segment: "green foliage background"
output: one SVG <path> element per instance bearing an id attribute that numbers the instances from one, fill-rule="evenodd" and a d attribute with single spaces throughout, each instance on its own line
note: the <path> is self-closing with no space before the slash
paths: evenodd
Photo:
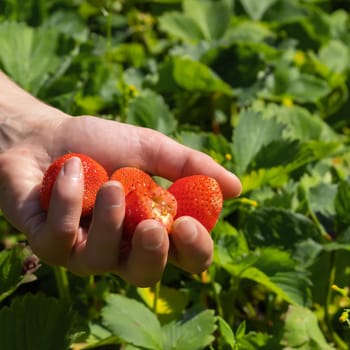
<path id="1" fill-rule="evenodd" d="M 189 146 L 207 153 L 242 179 L 243 193 L 239 198 L 227 201 L 220 219 L 212 234 L 215 244 L 215 259 L 209 270 L 200 275 L 189 275 L 169 265 L 161 283 L 153 288 L 139 290 L 113 275 L 77 277 L 62 269 L 40 264 L 25 243 L 25 238 L 0 217 L 0 348 L 4 350 L 45 349 L 233 349 L 237 350 L 264 349 L 348 349 L 350 341 L 349 321 L 350 197 L 349 162 L 350 6 L 347 0 L 133 0 L 3 0 L 0 4 L 0 68 L 32 94 L 72 115 L 88 114 L 156 129 Z"/>

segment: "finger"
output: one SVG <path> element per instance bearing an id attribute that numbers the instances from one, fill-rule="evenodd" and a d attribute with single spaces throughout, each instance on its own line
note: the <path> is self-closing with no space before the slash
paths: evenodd
<path id="1" fill-rule="evenodd" d="M 170 258 L 174 264 L 191 273 L 199 273 L 207 269 L 211 264 L 213 256 L 213 242 L 211 236 L 199 222 L 192 218 L 183 216 L 179 218 L 175 221 L 171 235 L 172 248 Z"/>
<path id="2" fill-rule="evenodd" d="M 124 278 L 134 285 L 141 287 L 152 286 L 159 280 L 160 280 L 166 266 L 169 243 L 168 235 L 164 227 L 156 221 L 152 220 L 143 220 L 137 227 L 133 236 L 131 249 L 126 261 L 122 262 L 118 273 Z"/>
<path id="3" fill-rule="evenodd" d="M 35 249 L 42 259 L 52 264 L 66 264 L 76 240 L 76 237 L 78 232 L 82 206 L 84 187 L 82 165 L 80 159 L 75 156 L 66 161 L 58 175 L 52 191 L 46 223 L 43 231 L 35 240 Z"/>
<path id="4" fill-rule="evenodd" d="M 100 274 L 116 270 L 118 265 L 119 259 L 120 243 L 122 235 L 122 228 L 125 211 L 125 199 L 123 187 L 119 182 L 114 181 L 110 181 L 101 186 L 97 195 L 92 220 L 86 240 L 78 244 L 75 249 L 70 261 L 70 269 L 79 274 Z"/>
<path id="5" fill-rule="evenodd" d="M 212 158 L 206 154 L 192 149 L 180 144 L 164 135 L 152 130 L 146 131 L 154 135 L 151 137 L 144 137 L 145 140 L 142 144 L 142 150 L 140 150 L 144 160 L 143 168 L 153 174 L 161 176 L 173 181 L 182 177 L 197 174 L 201 174 L 210 176 L 216 179 L 219 183 L 225 199 L 232 198 L 238 196 L 242 190 L 242 186 L 240 181 L 236 175 L 230 172 L 220 165 Z M 145 129 L 141 131 L 145 134 Z"/>
<path id="6" fill-rule="evenodd" d="M 196 174 L 204 174 L 215 178 L 219 183 L 225 199 L 238 196 L 241 191 L 241 184 L 238 178 L 219 164 L 206 154 L 192 149 L 181 144 L 159 132 L 151 129 L 139 127 L 113 121 L 108 121 L 97 118 L 84 116 L 70 119 L 64 124 L 65 130 L 64 136 L 66 141 L 68 135 L 75 135 L 77 129 L 81 129 L 84 134 L 85 144 L 81 144 L 80 139 L 73 137 L 68 137 L 67 148 L 82 152 L 84 147 L 85 153 L 98 160 L 104 165 L 110 173 L 118 167 L 129 165 L 138 167 L 154 175 L 158 175 L 173 181 L 181 177 Z M 115 153 L 115 149 L 121 149 L 125 151 Z M 104 141 L 96 144 L 96 139 L 100 139 Z"/>

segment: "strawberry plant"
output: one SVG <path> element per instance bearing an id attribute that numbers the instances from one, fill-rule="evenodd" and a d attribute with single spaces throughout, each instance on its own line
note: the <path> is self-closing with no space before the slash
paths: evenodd
<path id="1" fill-rule="evenodd" d="M 214 244 L 214 260 L 208 270 L 198 275 L 190 275 L 169 264 L 161 282 L 150 288 L 136 288 L 114 275 L 79 277 L 62 268 L 49 266 L 33 255 L 22 232 L 18 231 L 0 214 L 0 349 L 49 349 L 270 349 L 348 349 L 350 342 L 349 316 L 350 256 L 350 154 L 349 141 L 350 31 L 349 2 L 344 0 L 87 0 L 5 0 L 0 3 L 0 68 L 25 89 L 42 100 L 73 115 L 93 114 L 99 117 L 159 130 L 181 143 L 204 152 L 238 175 L 244 187 L 239 198 L 226 200 L 211 234 Z M 163 179 L 153 179 L 165 189 L 170 185 Z M 142 179 L 141 188 L 151 186 L 148 179 Z"/>

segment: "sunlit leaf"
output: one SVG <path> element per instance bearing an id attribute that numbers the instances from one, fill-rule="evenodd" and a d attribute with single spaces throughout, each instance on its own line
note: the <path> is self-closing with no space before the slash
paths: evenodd
<path id="1" fill-rule="evenodd" d="M 201 30 L 193 19 L 179 12 L 170 12 L 165 14 L 159 18 L 160 28 L 165 32 L 177 38 L 179 38 L 185 41 L 198 41 L 204 38 Z"/>
<path id="2" fill-rule="evenodd" d="M 237 174 L 243 174 L 247 168 L 250 162 L 263 146 L 268 144 L 275 140 L 281 138 L 283 127 L 282 125 L 273 120 L 264 118 L 262 114 L 251 110 L 244 110 L 241 114 L 233 136 L 233 151 L 237 166 Z"/>
<path id="3" fill-rule="evenodd" d="M 281 344 L 289 348 L 308 350 L 330 350 L 335 349 L 332 345 L 328 344 L 319 327 L 316 315 L 312 313 L 312 311 L 306 308 L 299 306 L 290 306 L 287 314 L 285 326 L 282 337 Z"/>
<path id="4" fill-rule="evenodd" d="M 57 32 L 46 28 L 36 28 L 30 27 L 23 23 L 5 22 L 0 25 L 0 63 L 8 74 L 18 83 L 23 87 L 36 95 L 48 77 L 57 68 L 59 61 L 56 55 L 57 42 Z"/>
<path id="5" fill-rule="evenodd" d="M 320 60 L 332 71 L 340 73 L 344 72 L 347 68 L 349 64 L 349 59 L 350 53 L 349 48 L 340 41 L 333 40 L 326 45 L 322 47 L 319 53 Z"/>
<path id="6" fill-rule="evenodd" d="M 158 130 L 166 134 L 170 134 L 175 130 L 177 123 L 174 117 L 170 111 L 163 98 L 159 95 L 154 92 L 150 91 L 146 91 L 135 98 L 131 101 L 128 107 L 127 114 L 127 123 L 133 124 Z"/>
<path id="7" fill-rule="evenodd" d="M 159 319 L 163 323 L 169 322 L 174 319 L 178 317 L 186 306 L 189 300 L 188 294 L 184 291 L 168 287 L 161 285 L 160 287 L 159 294 L 156 296 L 154 288 L 138 288 L 138 293 L 142 298 L 149 308 L 153 309 L 156 297 L 156 309 L 155 309 Z"/>
<path id="8" fill-rule="evenodd" d="M 188 17 L 192 18 L 199 27 L 200 27 L 204 37 L 209 40 L 220 39 L 225 33 L 228 27 L 230 19 L 230 7 L 228 2 L 220 0 L 215 2 L 208 0 L 187 0 L 183 2 L 184 12 Z"/>
<path id="9" fill-rule="evenodd" d="M 281 166 L 279 167 L 275 167 L 268 169 L 262 169 L 254 170 L 244 175 L 241 179 L 242 184 L 243 188 L 243 193 L 244 193 L 260 188 L 264 185 L 268 185 L 272 187 L 280 187 L 284 185 L 288 181 L 289 177 L 289 171 Z"/>
<path id="10" fill-rule="evenodd" d="M 234 349 L 236 342 L 236 338 L 234 333 L 232 329 L 226 321 L 222 317 L 218 317 L 218 322 L 219 330 L 225 342 L 226 343 L 232 348 L 230 349 Z"/>
<path id="11" fill-rule="evenodd" d="M 248 0 L 250 1 L 241 0 L 241 3 L 244 8 L 250 17 L 255 20 L 260 20 L 263 16 L 266 11 L 275 3 L 278 1 L 276 0 Z"/>
<path id="12" fill-rule="evenodd" d="M 127 343 L 143 348 L 159 350 L 163 350 L 163 340 L 161 327 L 157 318 L 145 305 L 137 301 L 118 294 L 111 294 L 107 299 L 107 304 L 102 311 L 102 317 L 104 325 L 110 330 L 113 335 L 117 336 Z"/>
<path id="13" fill-rule="evenodd" d="M 213 310 L 205 310 L 195 316 L 189 320 L 182 323 L 178 322 L 173 322 L 168 324 L 163 327 L 165 342 L 164 350 L 178 349 L 185 350 L 198 350 L 203 349 L 214 340 L 213 334 L 216 328 L 216 322 Z"/>
<path id="14" fill-rule="evenodd" d="M 189 91 L 210 92 L 220 92 L 228 95 L 232 95 L 232 91 L 231 87 L 218 77 L 209 67 L 202 63 L 183 57 L 173 57 L 173 77 L 177 84 L 183 88 Z"/>
<path id="15" fill-rule="evenodd" d="M 242 260 L 242 258 L 248 254 L 249 250 L 246 240 L 242 232 L 237 231 L 233 226 L 228 223 L 224 221 L 219 221 L 215 227 L 213 233 L 213 238 L 215 243 L 214 248 L 215 255 L 214 256 L 214 261 L 219 264 L 229 263 L 234 261 L 238 262 Z"/>

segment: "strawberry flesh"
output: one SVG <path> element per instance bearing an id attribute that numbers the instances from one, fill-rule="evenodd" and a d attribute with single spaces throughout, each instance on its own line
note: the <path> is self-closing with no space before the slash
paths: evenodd
<path id="1" fill-rule="evenodd" d="M 125 238 L 130 239 L 134 232 L 137 225 L 142 221 L 148 219 L 153 219 L 158 221 L 166 228 L 167 232 L 170 232 L 177 209 L 177 204 L 174 196 L 164 189 L 158 186 L 149 191 L 143 191 L 139 189 L 130 192 L 126 197 L 126 208 L 124 220 L 124 232 Z"/>

